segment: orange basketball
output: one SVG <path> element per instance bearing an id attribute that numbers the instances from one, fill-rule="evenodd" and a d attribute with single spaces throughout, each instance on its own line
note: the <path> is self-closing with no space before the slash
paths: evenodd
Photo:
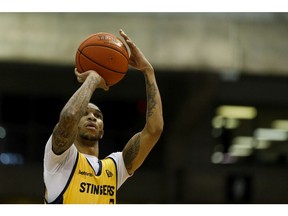
<path id="1" fill-rule="evenodd" d="M 81 73 L 90 70 L 94 70 L 101 76 L 102 76 L 108 86 L 114 85 L 120 81 L 126 74 L 128 70 L 129 62 L 129 56 L 128 51 L 125 45 L 119 38 L 112 34 L 104 32 L 99 32 L 89 36 L 80 44 L 76 53 L 76 57 L 75 61 L 77 70 Z"/>

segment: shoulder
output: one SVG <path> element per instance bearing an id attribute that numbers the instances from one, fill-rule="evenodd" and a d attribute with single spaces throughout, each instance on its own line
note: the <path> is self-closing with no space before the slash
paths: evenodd
<path id="1" fill-rule="evenodd" d="M 105 158 L 111 158 L 117 163 L 122 159 L 123 160 L 122 152 L 116 152 L 112 153 Z"/>
<path id="2" fill-rule="evenodd" d="M 68 166 L 73 166 L 74 163 L 76 159 L 77 153 L 78 152 L 75 146 L 73 145 L 68 149 L 66 151 L 59 155 L 57 155 L 53 152 L 52 147 L 52 135 L 51 135 L 48 140 L 45 147 L 44 160 L 44 167 L 47 171 L 54 172 L 58 170 L 59 170 L 60 167 L 64 166 L 64 164 L 68 164 Z M 65 163 L 62 162 L 65 161 Z"/>
<path id="3" fill-rule="evenodd" d="M 125 182 L 127 178 L 131 176 L 131 175 L 128 174 L 123 158 L 122 152 L 114 152 L 107 156 L 106 158 L 110 158 L 115 162 L 117 171 L 118 181 L 118 188 Z"/>
<path id="4" fill-rule="evenodd" d="M 119 170 L 119 168 L 126 170 L 124 171 L 127 171 L 126 168 L 124 161 L 122 152 L 114 152 L 112 153 L 105 158 L 111 158 L 115 163 Z"/>

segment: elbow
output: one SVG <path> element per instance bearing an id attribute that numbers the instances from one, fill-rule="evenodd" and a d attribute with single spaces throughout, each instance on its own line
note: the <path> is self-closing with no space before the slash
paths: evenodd
<path id="1" fill-rule="evenodd" d="M 162 118 L 161 120 L 157 121 L 157 124 L 153 124 L 155 125 L 149 127 L 149 132 L 151 136 L 152 134 L 152 136 L 160 138 L 160 136 L 161 136 L 164 129 L 164 122 Z"/>
<path id="2" fill-rule="evenodd" d="M 164 123 L 163 118 L 162 120 L 157 127 L 157 129 L 156 130 L 159 135 L 161 135 L 164 129 Z"/>
<path id="3" fill-rule="evenodd" d="M 77 112 L 76 112 L 73 110 L 62 110 L 61 114 L 60 115 L 60 119 L 62 119 L 64 121 L 70 122 L 74 120 L 75 119 L 77 119 Z"/>
<path id="4" fill-rule="evenodd" d="M 72 106 L 70 106 L 66 104 L 66 105 L 62 110 L 60 114 L 60 117 L 67 118 L 74 118 L 79 115 L 79 110 L 78 110 Z"/>

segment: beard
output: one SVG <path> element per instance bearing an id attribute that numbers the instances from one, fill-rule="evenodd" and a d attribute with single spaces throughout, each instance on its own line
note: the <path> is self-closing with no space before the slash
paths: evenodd
<path id="1" fill-rule="evenodd" d="M 100 134 L 96 134 L 92 135 L 88 133 L 82 133 L 78 135 L 80 136 L 80 138 L 87 141 L 96 141 L 100 140 L 102 136 Z"/>

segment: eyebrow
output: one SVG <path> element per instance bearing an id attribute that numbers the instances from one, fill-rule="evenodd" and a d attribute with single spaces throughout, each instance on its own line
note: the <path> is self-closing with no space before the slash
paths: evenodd
<path id="1" fill-rule="evenodd" d="M 101 114 L 103 117 L 103 114 L 100 109 L 96 108 L 98 109 L 92 108 L 88 108 L 87 111 L 92 110 L 92 112 L 99 114 Z"/>
<path id="2" fill-rule="evenodd" d="M 103 113 L 98 109 L 96 109 L 96 112 L 101 114 L 103 117 Z"/>

